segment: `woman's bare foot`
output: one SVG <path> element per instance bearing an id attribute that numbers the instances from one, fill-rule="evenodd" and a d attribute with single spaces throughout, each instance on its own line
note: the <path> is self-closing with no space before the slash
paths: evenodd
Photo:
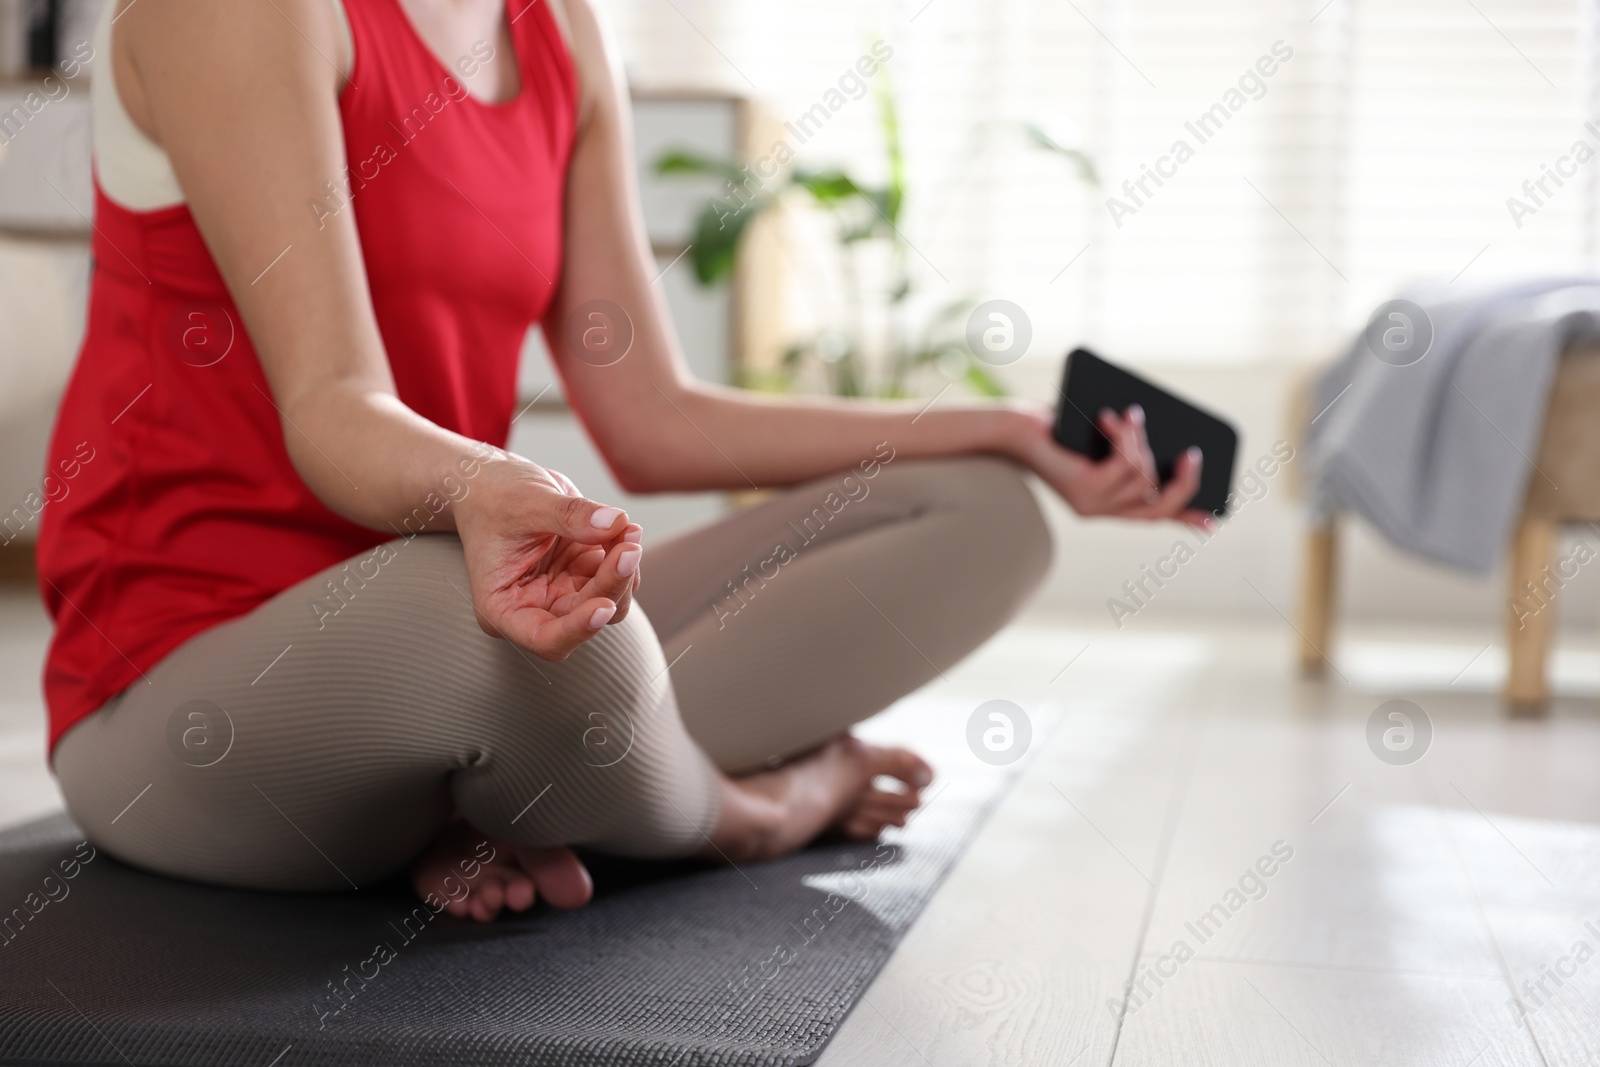
<path id="1" fill-rule="evenodd" d="M 874 746 L 844 734 L 812 752 L 775 769 L 722 781 L 722 810 L 703 857 L 737 862 L 759 862 L 793 852 L 830 828 L 856 839 L 874 839 L 887 825 L 902 826 L 920 803 L 920 791 L 933 779 L 929 764 L 906 749 Z M 594 887 L 579 858 L 568 848 L 530 848 L 488 838 L 458 817 L 414 864 L 409 875 L 416 892 L 455 916 L 489 922 L 504 908 L 524 912 L 540 898 L 557 908 L 576 908 L 588 902 Z M 874 780 L 885 776 L 903 784 L 903 790 L 879 789 Z"/>
<path id="2" fill-rule="evenodd" d="M 753 863 L 782 856 L 806 844 L 831 827 L 852 838 L 872 839 L 888 825 L 901 826 L 920 803 L 920 791 L 932 780 L 932 767 L 909 750 L 871 745 L 845 734 L 812 752 L 775 769 L 723 781 L 721 811 L 708 848 L 701 851 L 706 858 Z M 873 784 L 882 775 L 904 784 L 903 792 L 882 789 Z"/>
<path id="3" fill-rule="evenodd" d="M 504 906 L 515 912 L 527 911 L 539 897 L 556 908 L 575 908 L 587 903 L 593 893 L 593 883 L 578 857 L 568 848 L 532 848 L 487 838 L 458 817 L 413 865 L 410 874 L 414 889 L 426 902 L 431 895 L 434 906 L 441 904 L 453 916 L 487 922 L 495 918 Z"/>

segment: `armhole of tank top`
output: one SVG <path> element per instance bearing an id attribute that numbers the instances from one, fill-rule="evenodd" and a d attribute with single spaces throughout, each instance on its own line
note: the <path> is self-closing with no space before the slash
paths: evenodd
<path id="1" fill-rule="evenodd" d="M 102 60 L 90 83 L 92 153 L 99 187 L 108 198 L 131 211 L 153 211 L 183 203 L 185 199 L 164 150 L 136 126 L 126 109 L 116 85 L 111 46 L 114 19 L 122 3 L 108 2 L 96 27 L 94 48 Z"/>
<path id="2" fill-rule="evenodd" d="M 94 52 L 104 59 L 91 84 L 91 139 L 96 177 L 102 192 L 110 199 L 130 211 L 147 212 L 181 205 L 187 201 L 165 151 L 136 125 L 125 108 L 116 85 L 111 52 L 113 25 L 120 3 L 107 3 L 95 31 Z M 328 0 L 333 9 L 344 52 L 354 64 L 353 32 L 342 0 Z"/>
<path id="3" fill-rule="evenodd" d="M 547 0 L 554 21 L 570 57 L 574 52 L 573 38 L 564 0 Z"/>
<path id="4" fill-rule="evenodd" d="M 584 110 L 584 89 L 582 71 L 579 63 L 567 10 L 565 0 L 547 0 L 552 17 L 566 51 L 573 74 L 574 86 L 577 98 L 575 106 L 577 118 L 580 123 Z"/>

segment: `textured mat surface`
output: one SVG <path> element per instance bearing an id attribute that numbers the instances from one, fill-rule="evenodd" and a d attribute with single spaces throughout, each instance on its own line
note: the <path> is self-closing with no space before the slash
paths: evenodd
<path id="1" fill-rule="evenodd" d="M 595 863 L 599 895 L 590 906 L 567 914 L 542 910 L 484 925 L 431 916 L 401 885 L 347 896 L 269 895 L 200 887 L 139 873 L 91 850 L 63 816 L 0 834 L 0 1063 L 259 1067 L 549 1064 L 788 1065 L 815 1059 L 1001 793 L 1011 775 L 969 761 L 964 768 L 943 766 L 931 800 L 911 825 L 876 844 L 819 847 L 777 862 L 741 870 Z"/>

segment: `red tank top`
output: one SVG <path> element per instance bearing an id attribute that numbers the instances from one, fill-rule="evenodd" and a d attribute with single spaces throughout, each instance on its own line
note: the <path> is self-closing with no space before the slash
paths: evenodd
<path id="1" fill-rule="evenodd" d="M 53 432 L 37 553 L 42 595 L 56 625 L 43 676 L 52 747 L 68 730 L 195 634 L 248 611 L 296 582 L 387 539 L 334 514 L 314 497 L 292 467 L 266 381 L 237 310 L 186 206 L 134 213 L 97 194 L 87 332 Z M 546 3 L 511 0 L 508 8 L 522 85 L 515 100 L 488 105 L 465 93 L 465 83 L 488 46 L 446 68 L 419 37 L 396 0 L 346 0 L 356 59 L 340 104 L 350 181 L 331 182 L 313 214 L 354 212 L 377 319 L 402 402 L 433 422 L 474 439 L 505 445 L 512 421 L 519 354 L 528 328 L 543 315 L 560 277 L 565 173 L 574 135 L 578 88 L 570 57 Z"/>

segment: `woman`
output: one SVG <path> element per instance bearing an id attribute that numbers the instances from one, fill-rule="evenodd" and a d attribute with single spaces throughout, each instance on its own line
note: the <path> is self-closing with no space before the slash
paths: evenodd
<path id="1" fill-rule="evenodd" d="M 72 814 L 97 846 L 146 869 L 219 884 L 300 891 L 360 887 L 407 868 L 420 894 L 462 916 L 586 902 L 591 884 L 571 845 L 631 856 L 697 855 L 731 864 L 782 855 L 830 828 L 862 838 L 906 820 L 931 772 L 912 752 L 857 743 L 847 728 L 933 677 L 1000 627 L 1045 572 L 1048 536 L 1019 468 L 1032 469 L 1082 513 L 1179 518 L 1198 484 L 1198 455 L 1159 493 L 1139 413 L 1103 417 L 1118 454 L 1093 465 L 1054 446 L 1043 413 L 1018 406 L 915 407 L 758 398 L 689 379 L 657 296 L 636 205 L 625 89 L 587 0 L 284 0 L 238 4 L 115 0 L 100 27 L 95 85 L 96 264 L 87 337 L 55 431 L 51 469 L 72 467 L 71 492 L 47 511 L 39 547 L 42 587 L 58 627 L 45 671 L 54 767 Z M 541 323 L 573 407 L 623 486 L 637 492 L 793 487 L 706 529 L 647 549 L 639 525 L 532 460 L 506 453 L 521 339 Z M 629 317 L 636 338 L 620 362 L 584 357 L 593 300 Z"/>

